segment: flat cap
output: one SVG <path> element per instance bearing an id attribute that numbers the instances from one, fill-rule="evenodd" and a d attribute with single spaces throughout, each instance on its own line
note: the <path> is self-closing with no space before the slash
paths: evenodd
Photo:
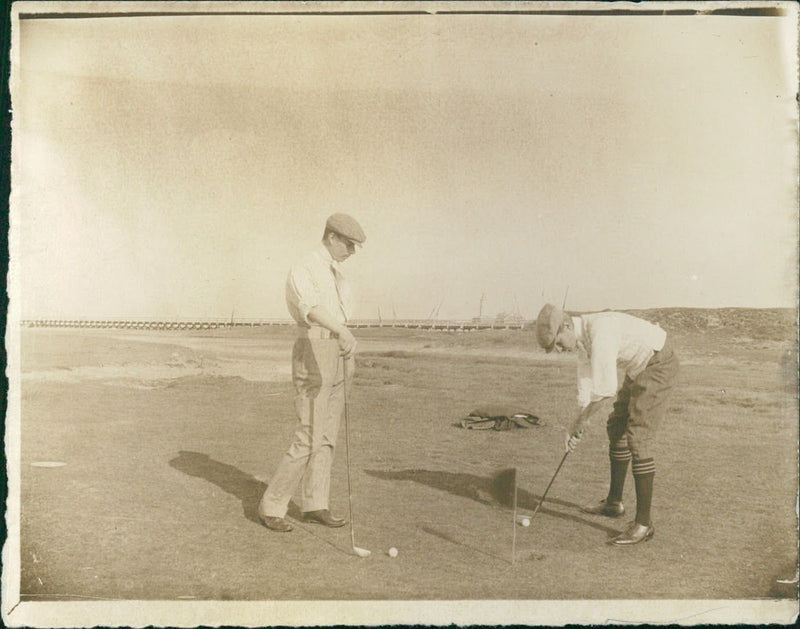
<path id="1" fill-rule="evenodd" d="M 326 230 L 330 230 L 360 245 L 364 243 L 366 239 L 363 229 L 355 219 L 347 214 L 341 213 L 335 213 L 328 218 L 326 224 Z"/>
<path id="2" fill-rule="evenodd" d="M 548 353 L 554 350 L 556 337 L 563 321 L 564 317 L 563 311 L 556 306 L 548 303 L 543 306 L 537 318 L 536 327 L 537 340 L 540 346 L 544 348 Z"/>

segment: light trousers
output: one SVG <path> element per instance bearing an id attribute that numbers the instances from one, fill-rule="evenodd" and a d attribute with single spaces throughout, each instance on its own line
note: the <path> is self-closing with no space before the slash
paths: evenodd
<path id="1" fill-rule="evenodd" d="M 329 508 L 330 479 L 335 447 L 344 406 L 345 386 L 350 387 L 354 368 L 354 357 L 347 359 L 347 384 L 344 380 L 343 360 L 337 340 L 298 338 L 293 346 L 292 365 L 292 379 L 296 391 L 295 408 L 298 422 L 292 443 L 280 462 L 260 502 L 259 513 L 263 516 L 284 517 L 291 499 L 300 486 L 301 510 L 305 512 Z"/>

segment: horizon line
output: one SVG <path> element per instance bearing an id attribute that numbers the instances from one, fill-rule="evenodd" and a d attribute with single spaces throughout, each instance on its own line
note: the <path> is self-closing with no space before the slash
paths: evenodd
<path id="1" fill-rule="evenodd" d="M 45 315 L 41 316 L 28 316 L 20 317 L 20 322 L 43 321 L 140 321 L 167 322 L 228 322 L 232 321 L 247 322 L 255 322 L 296 323 L 289 317 L 239 317 L 206 315 L 190 316 L 140 315 L 117 315 L 113 316 L 103 315 Z M 699 306 L 658 306 L 654 307 L 583 309 L 566 308 L 566 312 L 581 313 L 612 311 L 683 310 L 694 311 L 745 310 L 798 310 L 798 306 L 715 306 L 711 307 Z M 499 318 L 513 320 L 535 320 L 536 316 L 528 317 L 515 313 L 501 312 L 493 315 L 454 317 L 353 317 L 348 321 L 459 321 L 494 320 Z"/>

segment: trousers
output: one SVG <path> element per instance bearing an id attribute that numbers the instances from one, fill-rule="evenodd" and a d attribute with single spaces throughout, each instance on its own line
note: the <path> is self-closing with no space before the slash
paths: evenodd
<path id="1" fill-rule="evenodd" d="M 344 377 L 344 360 L 341 356 L 338 342 L 334 339 L 297 338 L 292 351 L 292 378 L 295 389 L 295 408 L 297 424 L 292 443 L 283 456 L 259 504 L 259 515 L 271 517 L 284 517 L 291 499 L 299 487 L 301 498 L 301 510 L 305 512 L 329 508 L 330 478 L 336 443 L 344 407 L 345 387 L 350 388 L 355 364 L 352 356 L 347 361 L 347 383 Z"/>
<path id="2" fill-rule="evenodd" d="M 606 427 L 609 440 L 613 449 L 629 449 L 635 461 L 652 457 L 649 445 L 665 413 L 668 395 L 675 384 L 679 366 L 678 360 L 670 345 L 666 343 L 662 349 L 654 354 L 643 371 L 634 379 L 626 376 L 623 384 L 617 395 L 613 409 L 608 418 Z"/>

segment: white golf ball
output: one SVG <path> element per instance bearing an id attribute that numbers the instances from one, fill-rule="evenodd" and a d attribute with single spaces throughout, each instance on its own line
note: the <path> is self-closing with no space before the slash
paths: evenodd
<path id="1" fill-rule="evenodd" d="M 528 527 L 530 524 L 530 519 L 528 518 L 523 518 L 521 521 L 521 525 L 524 527 Z"/>
<path id="2" fill-rule="evenodd" d="M 398 552 L 397 548 L 393 547 L 391 547 L 388 551 L 389 556 L 393 558 L 398 556 Z"/>

